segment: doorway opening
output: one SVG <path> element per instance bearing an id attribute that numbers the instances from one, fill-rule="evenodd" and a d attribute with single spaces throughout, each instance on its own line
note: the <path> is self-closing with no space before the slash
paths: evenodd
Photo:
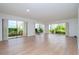
<path id="1" fill-rule="evenodd" d="M 45 31 L 45 26 L 42 24 L 35 24 L 35 33 L 38 34 L 46 32 Z"/>

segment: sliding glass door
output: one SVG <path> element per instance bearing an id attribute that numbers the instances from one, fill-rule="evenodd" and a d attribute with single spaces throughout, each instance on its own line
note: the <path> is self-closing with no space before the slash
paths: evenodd
<path id="1" fill-rule="evenodd" d="M 61 23 L 59 24 L 50 24 L 49 27 L 49 32 L 53 34 L 65 34 L 66 32 L 66 24 L 65 23 Z"/>
<path id="2" fill-rule="evenodd" d="M 25 22 L 21 21 L 9 20 L 8 21 L 8 37 L 20 36 L 24 35 L 23 34 L 24 23 Z"/>

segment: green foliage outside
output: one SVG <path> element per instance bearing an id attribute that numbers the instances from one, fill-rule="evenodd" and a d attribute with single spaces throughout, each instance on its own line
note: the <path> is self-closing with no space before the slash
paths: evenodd
<path id="1" fill-rule="evenodd" d="M 35 28 L 35 33 L 38 34 L 43 33 L 43 29 L 41 28 Z"/>
<path id="2" fill-rule="evenodd" d="M 16 28 L 8 28 L 8 35 L 9 37 L 14 36 L 24 35 L 23 34 L 23 30 Z"/>
<path id="3" fill-rule="evenodd" d="M 65 34 L 66 29 L 64 25 L 58 25 L 56 28 L 48 30 L 50 31 L 48 32 L 59 34 Z"/>

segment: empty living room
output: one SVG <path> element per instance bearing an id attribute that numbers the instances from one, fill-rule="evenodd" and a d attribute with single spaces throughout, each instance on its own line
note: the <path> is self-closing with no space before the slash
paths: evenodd
<path id="1" fill-rule="evenodd" d="M 79 3 L 0 3 L 0 55 L 78 55 L 79 53 L 79 26 L 78 28 L 79 24 Z"/>

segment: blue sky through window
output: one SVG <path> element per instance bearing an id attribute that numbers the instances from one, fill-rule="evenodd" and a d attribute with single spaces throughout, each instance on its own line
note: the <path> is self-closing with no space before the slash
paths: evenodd
<path id="1" fill-rule="evenodd" d="M 8 28 L 16 28 L 16 21 L 12 20 L 9 20 L 8 23 Z"/>

